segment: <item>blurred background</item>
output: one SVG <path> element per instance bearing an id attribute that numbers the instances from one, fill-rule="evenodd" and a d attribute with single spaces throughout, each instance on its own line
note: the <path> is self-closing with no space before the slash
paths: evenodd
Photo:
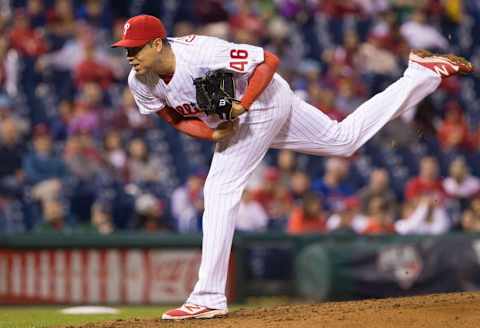
<path id="1" fill-rule="evenodd" d="M 400 77 L 407 65 L 409 50 L 415 48 L 462 55 L 480 67 L 480 3 L 476 0 L 169 0 L 158 1 L 58 0 L 2 0 L 0 8 L 0 303 L 169 303 L 182 301 L 195 281 L 199 261 L 203 205 L 202 190 L 214 146 L 180 134 L 157 117 L 140 115 L 126 84 L 129 67 L 122 49 L 110 49 L 111 42 L 120 38 L 125 20 L 140 13 L 159 16 L 172 37 L 199 34 L 217 36 L 234 42 L 258 45 L 282 58 L 279 71 L 298 95 L 339 122 L 362 103 Z M 319 300 L 376 297 L 480 288 L 480 247 L 475 232 L 480 231 L 480 113 L 478 73 L 471 76 L 445 80 L 433 95 L 389 125 L 350 158 L 321 158 L 284 151 L 271 151 L 251 179 L 241 202 L 229 281 L 230 300 L 241 301 L 256 296 L 288 296 Z"/>

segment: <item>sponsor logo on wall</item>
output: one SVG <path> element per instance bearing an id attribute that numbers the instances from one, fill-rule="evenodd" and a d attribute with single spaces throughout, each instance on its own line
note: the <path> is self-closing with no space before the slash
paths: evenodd
<path id="1" fill-rule="evenodd" d="M 73 249 L 71 250 L 0 250 L 0 303 L 23 303 L 27 302 L 46 303 L 72 303 L 81 304 L 112 303 L 139 304 L 180 302 L 187 298 L 196 281 L 202 252 L 197 249 L 93 249 Z"/>
<path id="2" fill-rule="evenodd" d="M 379 271 L 391 277 L 402 289 L 406 290 L 410 289 L 420 276 L 423 268 L 423 262 L 415 247 L 407 245 L 408 246 L 403 246 L 387 247 L 378 254 L 377 265 Z"/>

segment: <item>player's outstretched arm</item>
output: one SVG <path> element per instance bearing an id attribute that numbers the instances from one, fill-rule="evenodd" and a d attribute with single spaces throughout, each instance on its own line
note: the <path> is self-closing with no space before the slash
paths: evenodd
<path id="1" fill-rule="evenodd" d="M 207 126 L 204 122 L 196 118 L 187 118 L 183 117 L 176 112 L 173 108 L 167 107 L 164 109 L 156 112 L 162 119 L 179 131 L 188 135 L 195 138 L 206 140 L 214 141 L 218 141 L 223 139 L 233 134 L 235 127 L 233 124 L 220 126 L 216 129 L 212 129 Z"/>

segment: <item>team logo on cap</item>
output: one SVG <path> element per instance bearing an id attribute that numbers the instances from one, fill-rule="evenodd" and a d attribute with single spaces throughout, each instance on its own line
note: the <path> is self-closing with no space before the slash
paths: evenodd
<path id="1" fill-rule="evenodd" d="M 128 23 L 125 23 L 123 30 L 123 35 L 125 36 L 127 32 L 130 27 L 130 23 L 126 22 Z"/>

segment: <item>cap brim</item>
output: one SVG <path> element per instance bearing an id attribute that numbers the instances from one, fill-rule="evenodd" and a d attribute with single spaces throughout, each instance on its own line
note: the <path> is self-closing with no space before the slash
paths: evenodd
<path id="1" fill-rule="evenodd" d="M 124 39 L 112 44 L 111 47 L 115 48 L 116 47 L 123 47 L 128 48 L 139 47 L 145 45 L 150 40 L 126 40 Z"/>

